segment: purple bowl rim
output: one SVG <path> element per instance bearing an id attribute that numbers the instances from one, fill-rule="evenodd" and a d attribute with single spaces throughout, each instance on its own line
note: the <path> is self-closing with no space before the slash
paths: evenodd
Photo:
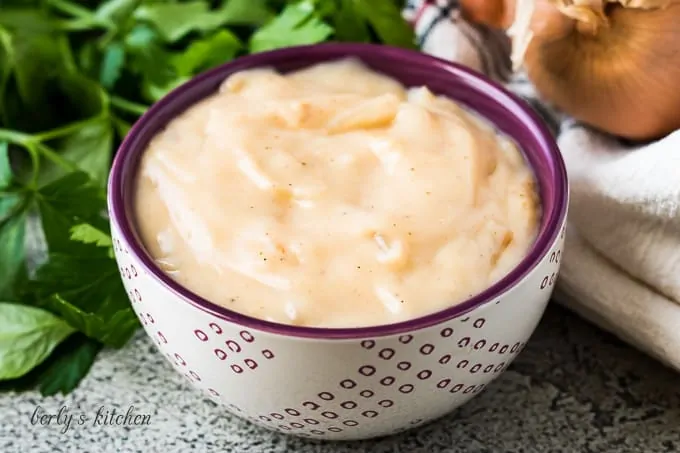
<path id="1" fill-rule="evenodd" d="M 325 43 L 291 47 L 244 56 L 200 74 L 172 91 L 149 108 L 134 124 L 121 144 L 113 160 L 108 183 L 108 201 L 111 220 L 116 223 L 133 256 L 141 263 L 145 271 L 182 300 L 207 313 L 240 326 L 282 336 L 323 340 L 345 340 L 392 336 L 425 329 L 462 316 L 479 307 L 494 301 L 514 287 L 537 267 L 559 236 L 566 217 L 568 202 L 568 184 L 566 167 L 556 142 L 544 122 L 529 104 L 486 76 L 462 65 L 413 50 L 383 45 L 360 43 Z M 175 101 L 183 91 L 212 79 L 217 73 L 228 72 L 235 66 L 247 68 L 267 66 L 270 60 L 298 57 L 302 52 L 324 57 L 327 53 L 357 54 L 365 58 L 370 54 L 377 54 L 405 65 L 419 65 L 471 79 L 485 87 L 484 91 L 506 97 L 505 102 L 513 104 L 526 118 L 520 118 L 525 128 L 534 128 L 531 134 L 549 156 L 549 164 L 556 176 L 553 180 L 555 193 L 552 211 L 548 213 L 548 227 L 538 235 L 529 254 L 503 278 L 482 292 L 457 304 L 423 316 L 395 323 L 363 327 L 337 328 L 295 326 L 273 322 L 253 317 L 222 307 L 199 296 L 169 277 L 156 266 L 136 237 L 127 214 L 121 185 L 124 165 L 126 160 L 137 153 L 132 144 L 149 119 L 167 109 L 172 109 Z"/>

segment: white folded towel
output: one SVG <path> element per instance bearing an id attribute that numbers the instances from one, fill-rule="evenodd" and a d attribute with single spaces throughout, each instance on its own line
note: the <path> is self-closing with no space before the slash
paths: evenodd
<path id="1" fill-rule="evenodd" d="M 508 88 L 524 98 L 543 116 L 554 131 L 567 165 L 571 188 L 568 234 L 555 299 L 596 324 L 680 371 L 680 130 L 652 144 L 635 146 L 594 131 L 554 112 L 539 102 L 524 74 L 513 75 L 509 80 L 508 41 L 504 34 L 467 23 L 460 17 L 457 2 L 450 0 L 432 1 L 414 0 L 407 2 L 403 15 L 413 23 L 422 50 L 427 53 L 464 64 L 506 84 Z"/>

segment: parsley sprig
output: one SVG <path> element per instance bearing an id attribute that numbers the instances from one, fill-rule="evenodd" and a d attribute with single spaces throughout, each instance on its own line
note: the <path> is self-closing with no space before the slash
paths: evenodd
<path id="1" fill-rule="evenodd" d="M 122 348 L 140 326 L 127 299 L 113 256 L 106 211 L 105 184 L 114 151 L 135 120 L 156 100 L 199 73 L 241 55 L 295 45 L 311 44 L 330 40 L 383 43 L 412 48 L 413 34 L 400 15 L 400 0 L 3 0 L 0 4 L 0 389 L 37 389 L 44 395 L 71 392 L 87 373 L 101 347 Z"/>

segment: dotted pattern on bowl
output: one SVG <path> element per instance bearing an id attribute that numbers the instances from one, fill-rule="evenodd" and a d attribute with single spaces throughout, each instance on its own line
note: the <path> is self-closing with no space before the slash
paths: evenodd
<path id="1" fill-rule="evenodd" d="M 275 430 L 312 438 L 327 438 L 332 434 L 338 435 L 399 411 L 409 410 L 399 406 L 398 397 L 386 397 L 385 394 L 408 395 L 418 391 L 435 392 L 448 395 L 456 395 L 466 400 L 481 392 L 491 380 L 504 371 L 525 345 L 526 338 L 512 342 L 494 341 L 492 332 L 485 331 L 486 317 L 472 315 L 452 320 L 437 327 L 436 341 L 420 341 L 421 335 L 405 334 L 395 338 L 366 339 L 355 341 L 353 347 L 370 355 L 371 359 L 344 375 L 336 375 L 335 384 L 300 399 L 298 403 L 262 413 L 252 413 L 232 403 L 217 389 L 204 382 L 198 369 L 192 366 L 191 357 L 177 352 L 166 336 L 146 300 L 142 285 L 138 285 L 142 272 L 131 262 L 127 248 L 116 238 L 113 246 L 119 259 L 121 273 L 133 307 L 147 332 L 171 364 L 190 382 L 215 400 L 223 403 L 231 412 L 256 424 Z M 212 352 L 212 367 L 218 367 L 225 372 L 245 378 L 264 371 L 262 365 L 278 360 L 276 349 L 269 346 L 261 346 L 258 337 L 267 334 L 236 327 L 214 317 L 215 321 L 191 328 L 192 348 L 209 348 Z M 548 258 L 548 271 L 540 278 L 539 291 L 552 291 L 561 259 L 561 245 L 565 235 L 563 228 L 560 240 Z M 391 432 L 398 432 L 428 421 L 415 417 L 405 426 Z M 473 375 L 479 378 L 472 384 L 465 382 L 461 377 Z M 427 362 L 428 366 L 416 365 L 412 357 L 417 357 L 420 364 Z M 494 304 L 502 304 L 504 300 L 498 299 Z"/>

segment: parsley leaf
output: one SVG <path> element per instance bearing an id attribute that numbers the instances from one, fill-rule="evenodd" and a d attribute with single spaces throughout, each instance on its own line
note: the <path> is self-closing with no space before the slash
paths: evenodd
<path id="1" fill-rule="evenodd" d="M 7 142 L 0 142 L 0 190 L 6 189 L 10 184 L 12 180 L 12 175 L 11 166 L 9 158 L 9 146 Z"/>
<path id="2" fill-rule="evenodd" d="M 134 312 L 131 308 L 115 309 L 119 302 L 127 297 L 124 291 L 107 294 L 106 290 L 115 289 L 119 283 L 120 275 L 111 273 L 103 275 L 94 273 L 86 274 L 92 281 L 84 285 L 71 282 L 73 289 L 67 289 L 59 293 L 55 293 L 39 303 L 39 306 L 57 314 L 69 324 L 92 339 L 97 340 L 107 346 L 118 348 L 123 347 L 134 334 L 140 325 Z M 102 264 L 91 260 L 55 255 L 50 255 L 50 262 L 55 262 L 61 265 L 67 264 L 77 266 L 78 271 L 88 265 L 94 265 L 96 270 L 101 270 Z M 50 267 L 42 272 L 35 284 L 55 285 L 57 277 L 69 277 L 54 267 Z M 87 299 L 98 296 L 104 297 L 101 301 L 97 301 L 96 306 Z"/>
<path id="3" fill-rule="evenodd" d="M 66 394 L 74 390 L 91 367 L 97 354 L 101 349 L 101 344 L 85 336 L 76 334 L 61 344 L 64 348 L 54 353 L 54 360 L 48 362 L 46 367 L 37 376 L 37 386 L 43 396 L 51 396 L 59 393 Z"/>
<path id="4" fill-rule="evenodd" d="M 109 45 L 104 52 L 99 75 L 99 80 L 104 88 L 111 89 L 119 79 L 121 77 L 125 62 L 125 47 L 121 42 L 117 41 Z"/>
<path id="5" fill-rule="evenodd" d="M 189 45 L 185 51 L 174 56 L 172 62 L 178 75 L 183 77 L 187 77 L 199 72 L 209 69 L 229 61 L 234 58 L 243 47 L 243 45 L 236 35 L 226 30 L 220 30 L 204 38 L 196 40 Z"/>
<path id="6" fill-rule="evenodd" d="M 155 30 L 146 25 L 141 24 L 135 26 L 125 38 L 125 46 L 126 50 L 130 56 L 130 69 L 137 73 L 142 75 L 144 79 L 156 85 L 165 85 L 172 81 L 175 75 L 169 62 L 171 53 L 163 47 L 160 38 Z"/>
<path id="7" fill-rule="evenodd" d="M 26 203 L 20 197 L 16 196 L 6 196 L 0 199 L 0 298 L 7 300 L 14 299 L 17 295 L 17 287 L 25 281 L 27 274 L 25 265 L 26 259 L 24 245 L 26 230 Z"/>
<path id="8" fill-rule="evenodd" d="M 370 42 L 370 34 L 368 25 L 357 8 L 354 0 L 339 0 L 340 5 L 337 12 L 334 17 L 333 25 L 335 29 L 335 37 L 339 40 L 343 41 L 348 40 L 356 40 L 362 42 Z"/>
<path id="9" fill-rule="evenodd" d="M 164 39 L 169 42 L 174 42 L 183 37 L 192 30 L 201 30 L 207 27 L 212 28 L 213 19 L 208 2 L 204 1 L 190 1 L 182 3 L 153 3 L 142 6 L 135 11 L 134 15 L 135 19 L 152 24 Z"/>
<path id="10" fill-rule="evenodd" d="M 35 201 L 41 221 L 46 242 L 50 253 L 67 253 L 83 248 L 84 244 L 75 243 L 70 240 L 71 228 L 77 224 L 87 222 L 100 227 L 106 225 L 105 219 L 101 216 L 105 203 L 104 190 L 93 183 L 86 173 L 78 171 L 74 171 L 61 178 L 44 186 L 34 193 Z"/>
<path id="11" fill-rule="evenodd" d="M 13 57 L 11 49 L 11 35 L 0 26 L 0 121 L 7 123 L 9 119 L 6 109 L 6 90 L 7 84 L 12 74 L 12 63 Z"/>
<path id="12" fill-rule="evenodd" d="M 20 377 L 45 360 L 59 343 L 60 343 L 75 330 L 62 320 L 48 312 L 32 307 L 12 303 L 0 302 L 0 325 L 4 326 L 0 334 L 0 380 L 10 379 Z"/>
<path id="13" fill-rule="evenodd" d="M 103 188 L 106 183 L 113 151 L 114 132 L 112 120 L 105 114 L 93 117 L 77 125 L 77 127 L 58 138 L 46 142 L 63 159 L 71 163 L 78 169 L 87 173 L 90 178 Z M 43 183 L 51 182 L 64 174 L 63 166 L 48 160 L 41 168 L 41 172 L 38 182 Z"/>
<path id="14" fill-rule="evenodd" d="M 25 281 L 26 276 L 24 242 L 26 233 L 25 221 L 28 204 L 26 199 L 19 193 L 15 192 L 12 186 L 14 178 L 9 157 L 9 147 L 7 142 L 0 142 L 0 193 L 4 193 L 0 198 L 0 300 L 11 300 L 17 296 L 17 286 Z"/>
<path id="15" fill-rule="evenodd" d="M 101 247 L 101 241 L 105 239 L 100 236 L 95 243 L 89 237 L 87 243 L 71 241 L 71 251 L 50 253 L 49 258 L 37 271 L 31 285 L 37 305 L 57 314 L 69 324 L 84 334 L 109 346 L 120 347 L 127 342 L 139 325 L 137 318 L 128 301 L 126 293 L 109 247 Z M 82 237 L 83 229 L 82 225 L 75 229 L 74 235 Z M 88 225 L 89 235 L 97 228 Z"/>
<path id="16" fill-rule="evenodd" d="M 281 14 L 256 31 L 250 39 L 249 48 L 251 53 L 260 52 L 283 47 L 318 43 L 326 40 L 333 32 L 333 28 L 322 20 L 315 11 L 314 3 L 310 0 L 305 0 L 285 6 Z"/>
<path id="17" fill-rule="evenodd" d="M 243 25 L 258 26 L 263 24 L 272 18 L 274 14 L 272 10 L 269 6 L 267 0 L 226 0 L 220 8 L 214 14 L 219 18 L 217 26 L 224 25 Z"/>
<path id="18" fill-rule="evenodd" d="M 208 1 L 197 0 L 180 3 L 159 2 L 142 5 L 135 11 L 134 16 L 137 20 L 153 25 L 166 42 L 174 43 L 193 31 L 207 32 L 215 30 L 224 25 L 258 25 L 271 17 L 271 12 L 267 6 L 267 2 L 262 0 L 228 0 L 218 9 L 212 10 Z"/>
<path id="19" fill-rule="evenodd" d="M 396 46 L 410 48 L 415 48 L 415 41 L 410 27 L 402 18 L 400 9 L 393 0 L 373 0 L 369 1 L 357 0 L 350 1 L 354 6 L 354 10 L 361 15 L 364 20 L 371 26 L 379 38 L 384 42 Z"/>
<path id="20" fill-rule="evenodd" d="M 59 315 L 74 328 L 92 338 L 114 347 L 122 347 L 138 327 L 138 321 L 129 303 L 116 265 L 109 247 L 101 247 L 101 242 L 107 242 L 101 231 L 109 231 L 105 221 L 101 216 L 101 210 L 104 204 L 103 192 L 82 172 L 73 172 L 41 188 L 36 194 L 36 202 L 49 252 L 47 261 L 37 269 L 35 277 L 31 281 L 31 290 L 37 305 Z M 95 230 L 100 234 L 96 241 L 91 240 Z"/>
<path id="21" fill-rule="evenodd" d="M 0 390 L 14 390 L 19 391 L 37 388 L 43 396 L 51 396 L 60 393 L 67 394 L 74 390 L 83 377 L 87 374 L 101 348 L 101 344 L 79 333 L 74 333 L 55 348 L 51 355 L 28 373 L 18 378 L 0 382 Z"/>
<path id="22" fill-rule="evenodd" d="M 48 254 L 47 261 L 38 267 L 24 295 L 35 305 L 58 315 L 72 327 L 92 338 L 110 346 L 117 347 L 123 346 L 138 327 L 138 321 L 130 306 L 111 250 L 107 224 L 101 213 L 104 206 L 104 192 L 83 172 L 73 171 L 21 199 L 24 204 L 29 203 L 40 219 Z M 21 250 L 24 242 L 11 237 L 12 231 L 16 235 L 25 232 L 29 208 L 23 208 L 23 216 L 8 217 L 5 227 L 0 233 L 6 238 L 3 242 Z M 25 256 L 18 254 L 22 260 L 12 263 L 14 272 L 25 271 Z"/>
<path id="23" fill-rule="evenodd" d="M 134 11 L 140 4 L 142 0 L 109 0 L 101 2 L 94 13 L 94 17 L 100 20 L 110 22 L 119 26 L 123 25 L 127 22 Z"/>
<path id="24" fill-rule="evenodd" d="M 89 224 L 79 224 L 71 228 L 71 239 L 86 244 L 94 244 L 99 247 L 106 247 L 111 255 L 113 244 L 112 238 L 107 234 Z"/>
<path id="25" fill-rule="evenodd" d="M 194 41 L 182 52 L 165 57 L 176 73 L 176 78 L 169 83 L 163 85 L 155 84 L 148 80 L 144 85 L 143 89 L 145 97 L 152 101 L 157 101 L 173 89 L 185 82 L 193 75 L 212 68 L 229 61 L 236 57 L 244 47 L 236 35 L 226 30 L 220 30 L 212 34 Z"/>

